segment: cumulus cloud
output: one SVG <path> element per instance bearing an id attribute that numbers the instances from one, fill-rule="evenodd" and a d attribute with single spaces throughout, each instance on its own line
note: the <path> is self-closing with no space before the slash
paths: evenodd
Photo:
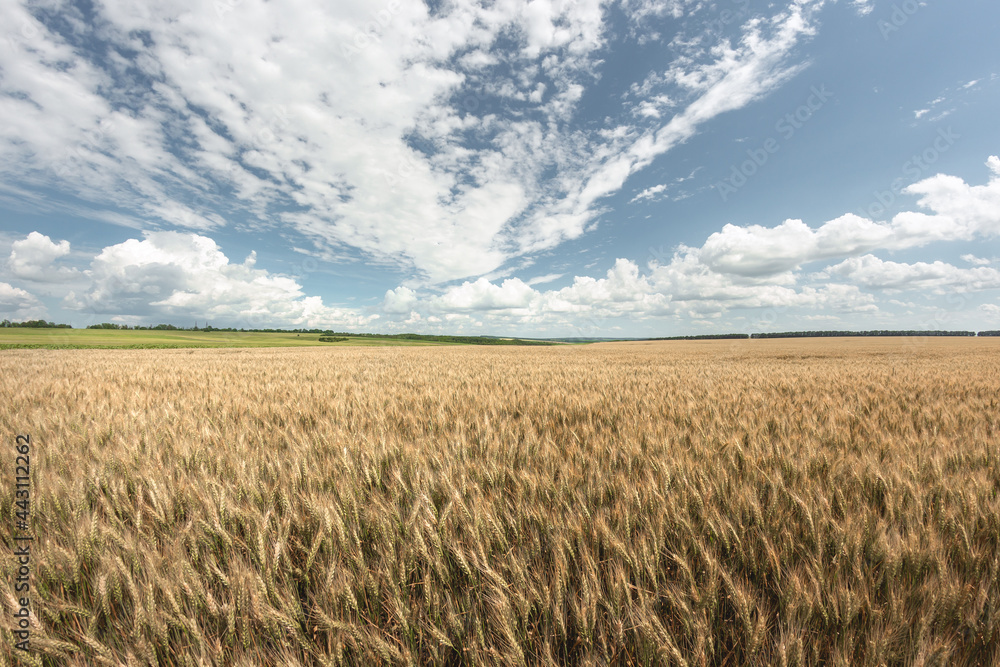
<path id="1" fill-rule="evenodd" d="M 70 243 L 65 240 L 55 243 L 47 236 L 34 231 L 24 239 L 13 242 L 7 265 L 11 275 L 19 279 L 40 282 L 65 282 L 79 276 L 79 271 L 70 267 L 52 267 L 55 261 L 70 254 Z"/>
<path id="2" fill-rule="evenodd" d="M 46 309 L 36 297 L 27 291 L 13 286 L 5 282 L 0 282 L 0 314 L 5 319 L 20 321 L 45 318 Z"/>
<path id="3" fill-rule="evenodd" d="M 699 261 L 697 252 L 683 248 L 665 265 L 652 264 L 645 273 L 631 260 L 619 258 L 603 277 L 577 276 L 569 286 L 556 290 L 536 290 L 516 279 L 508 279 L 498 285 L 483 278 L 448 289 L 442 295 L 420 294 L 407 288 L 398 288 L 387 293 L 383 306 L 384 311 L 407 313 L 410 321 L 422 312 L 433 316 L 474 315 L 482 321 L 508 326 L 571 325 L 578 328 L 589 322 L 598 323 L 586 329 L 595 333 L 615 318 L 627 317 L 633 324 L 647 319 L 667 316 L 716 317 L 736 309 L 794 309 L 842 313 L 872 313 L 878 310 L 874 297 L 861 291 L 858 286 L 838 283 L 799 286 L 783 277 L 766 281 L 753 281 L 716 272 Z M 401 289 L 407 296 L 405 308 L 395 308 Z"/>
<path id="4" fill-rule="evenodd" d="M 815 231 L 800 220 L 787 220 L 774 228 L 755 225 L 744 227 L 728 224 L 719 232 L 712 234 L 701 248 L 700 257 L 709 267 L 720 272 L 748 276 L 772 275 L 782 272 L 796 269 L 805 262 L 853 254 L 885 243 L 891 231 L 880 225 L 852 214 L 848 214 L 828 222 Z"/>
<path id="5" fill-rule="evenodd" d="M 992 155 L 987 162 L 992 174 L 987 184 L 973 187 L 957 177 L 939 174 L 910 185 L 902 192 L 919 197 L 917 204 L 927 211 L 907 211 L 899 213 L 889 222 L 877 222 L 849 213 L 812 229 L 800 220 L 788 220 L 774 227 L 726 225 L 721 231 L 711 235 L 700 249 L 700 260 L 717 272 L 746 276 L 769 276 L 796 269 L 809 262 L 857 255 L 878 249 L 896 250 L 923 246 L 936 242 L 992 238 L 1000 235 L 1000 159 Z"/>
<path id="6" fill-rule="evenodd" d="M 970 269 L 963 269 L 941 261 L 908 263 L 885 261 L 869 254 L 861 257 L 851 258 L 827 269 L 823 275 L 837 275 L 868 288 L 891 290 L 922 290 L 937 293 L 978 291 L 1000 287 L 1000 271 L 991 268 L 981 267 Z"/>
<path id="7" fill-rule="evenodd" d="M 411 289 L 405 286 L 400 286 L 392 290 L 387 291 L 382 303 L 382 309 L 387 313 L 410 313 L 415 306 L 418 300 L 415 292 Z"/>
<path id="8" fill-rule="evenodd" d="M 148 233 L 143 240 L 133 239 L 103 249 L 94 259 L 88 272 L 92 284 L 80 295 L 71 292 L 63 302 L 66 308 L 97 314 L 128 315 L 146 319 L 159 318 L 174 322 L 196 319 L 249 328 L 261 326 L 354 327 L 372 322 L 378 315 L 365 315 L 353 310 L 325 306 L 320 297 L 306 296 L 295 279 L 255 268 L 255 253 L 239 264 L 232 264 L 212 239 L 196 234 L 173 232 Z"/>
<path id="9" fill-rule="evenodd" d="M 502 284 L 496 285 L 483 277 L 474 282 L 465 282 L 461 285 L 450 289 L 435 301 L 435 305 L 443 310 L 453 311 L 472 310 L 487 310 L 521 308 L 527 306 L 535 293 L 532 288 L 517 278 L 504 280 Z"/>

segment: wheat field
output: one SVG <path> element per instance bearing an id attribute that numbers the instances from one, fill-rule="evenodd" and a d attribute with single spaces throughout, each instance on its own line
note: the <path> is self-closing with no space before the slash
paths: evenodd
<path id="1" fill-rule="evenodd" d="M 977 339 L 827 339 L 633 343 L 503 349 L 472 347 L 9 351 L 0 353 L 0 425 L 9 445 L 0 465 L 4 544 L 0 662 L 4 664 L 125 665 L 992 665 L 1000 663 L 1000 341 Z M 32 436 L 31 653 L 14 650 L 14 435 Z"/>

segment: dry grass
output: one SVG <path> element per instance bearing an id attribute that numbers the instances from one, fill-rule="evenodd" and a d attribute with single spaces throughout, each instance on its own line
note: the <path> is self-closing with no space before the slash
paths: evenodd
<path id="1" fill-rule="evenodd" d="M 998 341 L 881 339 L 630 344 L 518 349 L 450 348 L 114 351 L 7 351 L 1 355 L 0 426 L 12 445 L 15 432 L 33 436 L 33 644 L 37 664 L 547 665 L 991 665 L 1000 660 L 1000 347 Z M 12 663 L 13 558 L 3 561 L 0 662 Z M 2 515 L 13 522 L 13 447 L 0 462 Z"/>

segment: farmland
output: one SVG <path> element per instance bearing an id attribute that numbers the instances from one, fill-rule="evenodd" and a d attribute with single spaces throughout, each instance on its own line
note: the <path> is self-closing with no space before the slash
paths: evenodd
<path id="1" fill-rule="evenodd" d="M 468 336 L 421 336 L 413 334 L 380 335 L 366 334 L 327 336 L 316 333 L 299 333 L 288 331 L 243 331 L 221 330 L 202 331 L 194 330 L 132 330 L 45 328 L 2 328 L 0 332 L 0 349 L 134 349 L 223 348 L 292 347 L 327 346 L 333 344 L 344 346 L 446 345 L 451 344 L 550 344 L 545 342 Z"/>
<path id="2" fill-rule="evenodd" d="M 545 665 L 990 665 L 1000 658 L 1000 339 L 884 339 L 643 342 L 543 347 L 397 346 L 276 347 L 271 349 L 9 350 L 1 352 L 0 424 L 11 445 L 0 462 L 3 521 L 15 517 L 13 434 L 32 435 L 32 646 L 35 664 Z M 14 662 L 15 560 L 4 557 L 0 661 Z"/>

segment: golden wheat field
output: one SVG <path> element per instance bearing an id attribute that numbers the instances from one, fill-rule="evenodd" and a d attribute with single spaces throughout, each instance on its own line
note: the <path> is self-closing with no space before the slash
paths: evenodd
<path id="1" fill-rule="evenodd" d="M 1000 662 L 1000 339 L 821 339 L 634 343 L 498 349 L 480 347 L 9 351 L 1 353 L 0 423 L 9 445 L 0 465 L 4 545 L 0 660 L 5 664 L 118 665 L 991 665 Z M 15 649 L 14 440 L 18 433 L 31 434 L 31 654 Z"/>

